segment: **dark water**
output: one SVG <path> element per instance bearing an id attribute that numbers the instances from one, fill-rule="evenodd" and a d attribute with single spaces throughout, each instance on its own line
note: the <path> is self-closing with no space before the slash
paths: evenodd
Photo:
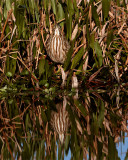
<path id="1" fill-rule="evenodd" d="M 52 88 L 46 89 L 42 92 L 32 92 L 28 91 L 20 93 L 14 92 L 7 90 L 1 90 L 0 93 L 0 138 L 0 159 L 6 160 L 7 159 L 21 159 L 25 160 L 34 159 L 40 160 L 49 159 L 73 159 L 75 160 L 80 159 L 101 160 L 110 159 L 108 160 L 128 159 L 128 153 L 127 122 L 128 116 L 127 112 L 128 108 L 128 97 L 127 86 L 120 85 L 122 86 L 118 86 L 103 88 L 89 88 L 84 90 L 82 89 L 77 90 L 73 89 L 71 91 L 54 89 Z"/>

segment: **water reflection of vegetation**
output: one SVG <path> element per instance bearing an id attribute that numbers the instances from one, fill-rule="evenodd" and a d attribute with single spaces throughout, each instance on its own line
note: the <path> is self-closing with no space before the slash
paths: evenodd
<path id="1" fill-rule="evenodd" d="M 87 159 L 87 155 L 92 159 L 119 159 L 118 154 L 115 143 L 117 143 L 122 131 L 127 131 L 126 121 L 127 117 L 127 99 L 126 97 L 127 93 L 123 91 L 123 86 L 121 89 L 117 87 L 117 88 L 110 90 L 109 92 L 103 89 L 99 90 L 88 89 L 85 93 L 83 91 L 77 99 L 74 92 L 65 94 L 70 96 L 64 96 L 56 92 L 56 95 L 52 96 L 47 96 L 41 93 L 37 93 L 26 95 L 22 94 L 17 96 L 12 94 L 0 101 L 0 137 L 1 159 L 14 159 L 18 158 L 27 159 L 56 159 L 56 157 L 60 158 L 64 157 L 64 151 L 67 155 L 70 148 L 71 154 L 72 159 Z M 58 145 L 58 156 L 57 153 L 57 143 Z"/>

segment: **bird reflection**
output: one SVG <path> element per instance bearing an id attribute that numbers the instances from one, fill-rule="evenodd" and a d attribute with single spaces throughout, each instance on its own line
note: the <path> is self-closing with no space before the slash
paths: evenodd
<path id="1" fill-rule="evenodd" d="M 64 142 L 66 133 L 67 133 L 69 125 L 70 125 L 68 112 L 66 110 L 66 106 L 67 102 L 66 97 L 64 97 L 63 102 L 64 103 L 58 103 L 56 106 L 57 112 L 53 111 L 52 110 L 51 117 L 51 125 L 55 132 L 59 137 L 59 139 L 62 145 Z"/>

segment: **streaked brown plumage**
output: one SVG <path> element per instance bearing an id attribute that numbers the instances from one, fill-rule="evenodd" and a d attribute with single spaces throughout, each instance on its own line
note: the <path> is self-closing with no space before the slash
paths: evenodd
<path id="1" fill-rule="evenodd" d="M 52 35 L 51 33 L 47 41 L 46 42 L 46 50 L 48 55 L 51 59 L 53 61 L 57 63 L 59 63 L 63 64 L 66 58 L 67 53 L 70 47 L 69 43 L 64 35 L 64 33 L 63 35 L 61 29 L 59 25 L 55 25 L 53 29 Z"/>
<path id="2" fill-rule="evenodd" d="M 68 129 L 70 125 L 70 122 L 69 115 L 66 109 L 67 101 L 66 97 L 64 95 L 63 100 L 63 104 L 62 102 L 57 104 L 56 105 L 57 112 L 53 111 L 51 113 L 51 118 L 50 123 L 56 134 L 57 133 L 59 136 L 59 137 L 61 144 L 63 144 L 65 139 L 65 135 L 67 134 Z"/>

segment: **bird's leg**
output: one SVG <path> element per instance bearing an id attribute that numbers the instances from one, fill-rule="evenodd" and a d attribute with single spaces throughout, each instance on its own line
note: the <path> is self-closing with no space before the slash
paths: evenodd
<path id="1" fill-rule="evenodd" d="M 72 78 L 72 88 L 74 88 L 76 93 L 73 97 L 73 99 L 78 99 L 78 80 L 76 74 L 75 76 L 75 72 L 74 71 Z"/>
<path id="2" fill-rule="evenodd" d="M 61 71 L 62 77 L 62 82 L 61 87 L 63 88 L 66 84 L 67 77 L 68 73 L 68 70 L 66 73 L 64 70 L 62 67 L 63 66 L 59 66 Z"/>
<path id="3" fill-rule="evenodd" d="M 72 88 L 78 88 L 78 80 L 76 75 L 74 71 L 72 78 Z"/>

